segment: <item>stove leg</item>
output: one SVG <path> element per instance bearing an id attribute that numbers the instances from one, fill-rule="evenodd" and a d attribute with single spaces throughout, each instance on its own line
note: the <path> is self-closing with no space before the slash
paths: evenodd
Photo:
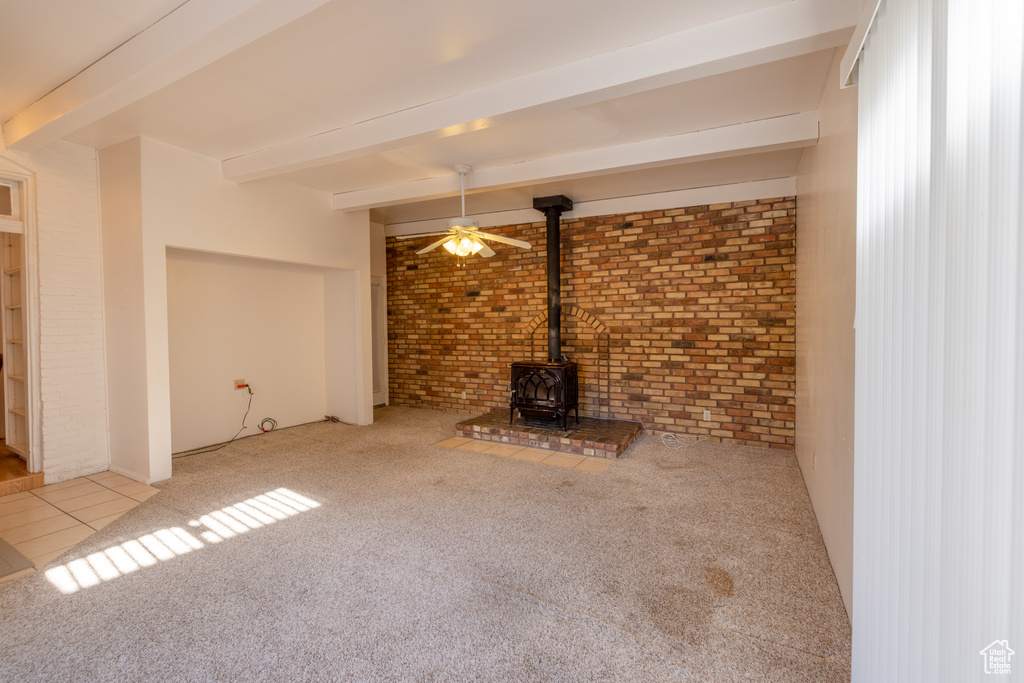
<path id="1" fill-rule="evenodd" d="M 510 420 L 509 424 L 512 425 L 514 420 L 514 416 L 515 408 L 513 407 L 511 408 L 510 409 Z"/>

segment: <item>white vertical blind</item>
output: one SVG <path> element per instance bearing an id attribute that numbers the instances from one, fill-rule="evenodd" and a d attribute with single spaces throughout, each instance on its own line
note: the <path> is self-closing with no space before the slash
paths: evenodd
<path id="1" fill-rule="evenodd" d="M 853 633 L 854 681 L 965 681 L 985 678 L 981 650 L 995 640 L 1005 640 L 1017 652 L 1012 673 L 1024 679 L 1024 255 L 1022 187 L 1022 64 L 1024 60 L 1024 3 L 1019 0 L 883 0 L 859 64 L 859 122 Z"/>

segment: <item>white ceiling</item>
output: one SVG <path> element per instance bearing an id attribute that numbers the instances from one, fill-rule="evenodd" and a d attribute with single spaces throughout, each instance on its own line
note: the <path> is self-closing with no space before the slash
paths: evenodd
<path id="1" fill-rule="evenodd" d="M 222 161 L 225 178 L 241 182 L 277 177 L 335 195 L 335 207 L 369 206 L 376 220 L 395 224 L 457 213 L 455 164 L 472 164 L 473 210 L 522 209 L 537 192 L 564 192 L 580 201 L 792 175 L 809 136 L 785 133 L 786 116 L 816 111 L 836 47 L 845 44 L 859 13 L 861 0 L 518 0 L 514 3 L 484 3 L 467 0 L 378 0 L 372 3 L 313 0 L 0 0 L 0 114 L 8 147 L 30 151 L 60 138 L 99 148 L 142 134 Z"/>
<path id="2" fill-rule="evenodd" d="M 0 0 L 0 77 L 0 121 L 6 121 L 182 4 L 184 0 Z"/>

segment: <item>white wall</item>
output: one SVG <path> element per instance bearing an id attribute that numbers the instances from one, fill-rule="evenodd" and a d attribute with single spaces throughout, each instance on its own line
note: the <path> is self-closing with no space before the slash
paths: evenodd
<path id="1" fill-rule="evenodd" d="M 31 154 L 16 153 L 0 148 L 0 166 L 22 171 L 30 177 L 35 193 L 33 234 L 28 235 L 30 256 L 29 295 L 38 315 L 35 343 L 29 350 L 30 365 L 34 359 L 39 368 L 37 385 L 29 384 L 35 406 L 34 421 L 46 484 L 106 470 L 108 461 L 107 404 L 106 399 L 100 225 L 99 217 L 97 160 L 95 150 L 60 141 Z"/>
<path id="2" fill-rule="evenodd" d="M 325 414 L 337 417 L 345 422 L 368 424 L 372 421 L 372 352 L 370 318 L 369 275 L 367 271 L 331 270 L 326 272 L 324 281 L 326 402 Z M 352 402 L 354 391 L 360 391 L 358 410 L 354 412 Z M 351 359 L 362 359 L 362 364 L 353 363 Z"/>
<path id="3" fill-rule="evenodd" d="M 178 452 L 228 440 L 238 432 L 250 397 L 247 391 L 234 389 L 233 380 L 243 377 L 253 390 L 251 408 L 242 437 L 260 433 L 257 426 L 264 417 L 272 417 L 281 428 L 323 419 L 325 407 L 324 275 L 322 269 L 170 249 L 167 262 L 172 451 Z"/>
<path id="4" fill-rule="evenodd" d="M 148 481 L 149 410 L 146 395 L 138 392 L 146 384 L 146 345 L 144 283 L 142 263 L 142 227 L 140 145 L 138 138 L 103 150 L 99 154 L 102 215 L 103 257 L 108 397 L 109 407 L 110 451 L 117 456 L 112 459 L 111 468 L 135 479 Z"/>
<path id="5" fill-rule="evenodd" d="M 848 614 L 851 610 L 853 571 L 854 396 L 854 325 L 856 274 L 857 89 L 839 90 L 839 56 L 837 53 L 819 109 L 820 135 L 817 145 L 804 151 L 797 177 L 797 306 L 796 453 Z"/>
<path id="6" fill-rule="evenodd" d="M 328 394 L 338 397 L 334 412 L 344 420 L 364 424 L 372 420 L 369 327 L 369 221 L 367 212 L 344 214 L 331 210 L 329 196 L 284 182 L 266 181 L 237 185 L 221 179 L 219 162 L 146 138 L 138 140 L 142 206 L 142 254 L 146 372 L 133 393 L 147 405 L 148 435 L 143 451 L 148 464 L 144 479 L 153 482 L 171 476 L 171 408 L 167 276 L 167 249 L 174 248 L 321 267 L 338 271 L 351 271 L 351 276 L 337 278 L 339 283 L 324 300 L 325 327 L 347 327 L 349 336 L 343 344 L 326 345 L 325 368 L 331 360 L 346 371 L 325 373 Z M 332 395 L 330 386 L 343 377 L 347 383 Z M 133 456 L 112 450 L 112 463 Z"/>

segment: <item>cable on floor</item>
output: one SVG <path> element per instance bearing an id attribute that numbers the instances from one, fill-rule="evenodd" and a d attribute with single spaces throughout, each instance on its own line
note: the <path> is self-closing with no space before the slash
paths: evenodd
<path id="1" fill-rule="evenodd" d="M 669 432 L 661 432 L 661 442 L 665 447 L 676 450 L 690 447 L 702 440 L 701 437 L 695 437 L 693 441 L 686 441 L 680 435 Z M 648 427 L 646 423 L 638 420 L 633 420 L 613 418 L 598 418 L 601 419 L 616 419 L 616 421 L 632 422 L 641 425 L 645 431 L 649 431 L 657 434 L 658 430 Z"/>
<path id="2" fill-rule="evenodd" d="M 661 439 L 664 446 L 671 449 L 678 449 L 687 448 L 701 441 L 700 437 L 696 437 L 693 441 L 685 441 L 677 435 L 669 432 L 662 432 Z"/>
<path id="3" fill-rule="evenodd" d="M 235 441 L 242 432 L 247 428 L 245 422 L 251 409 L 253 390 L 247 383 L 244 387 L 248 390 L 249 398 L 247 408 L 243 417 L 241 427 L 230 440 L 214 447 L 202 450 L 189 451 L 179 455 L 171 457 L 173 459 L 178 459 L 195 455 L 214 452 L 223 448 Z"/>
<path id="4" fill-rule="evenodd" d="M 172 456 L 172 460 L 204 453 L 214 452 L 228 445 L 237 439 L 238 433 L 231 441 L 225 442 L 212 448 L 205 448 L 201 450 L 180 452 L 182 453 Z M 325 420 L 318 420 L 289 426 L 281 429 L 284 430 L 316 424 L 320 424 L 324 422 L 336 422 L 342 424 L 353 426 L 360 426 L 353 423 L 349 423 L 342 421 L 337 418 L 328 419 L 333 416 L 325 416 Z M 244 439 L 253 438 L 272 431 L 277 431 L 277 422 L 272 418 L 265 418 L 261 425 L 267 422 L 273 423 L 273 428 L 262 430 L 260 434 L 253 434 L 242 438 Z"/>

